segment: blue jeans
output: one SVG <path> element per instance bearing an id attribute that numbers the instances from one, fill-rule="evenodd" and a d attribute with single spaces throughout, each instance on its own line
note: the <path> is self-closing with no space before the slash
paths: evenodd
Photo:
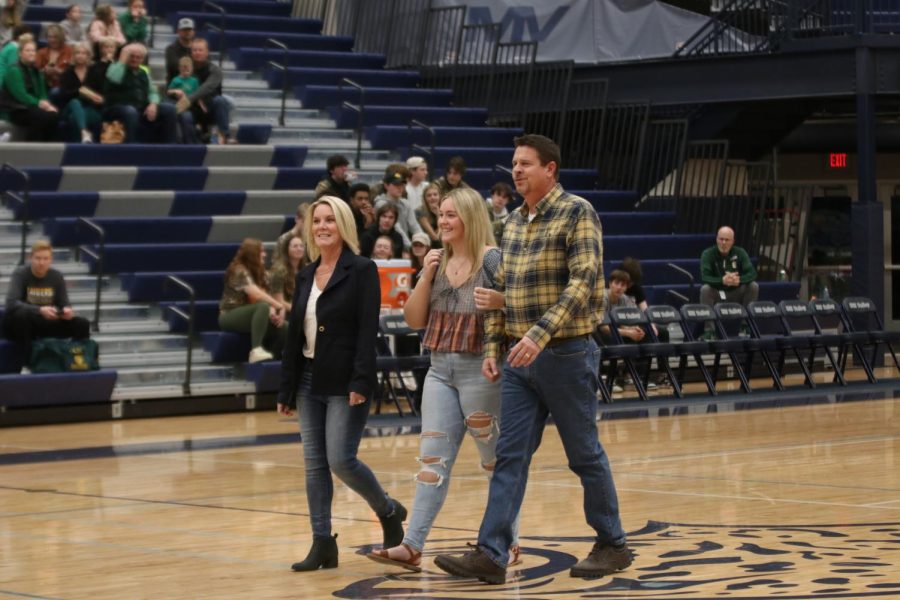
<path id="1" fill-rule="evenodd" d="M 170 103 L 159 103 L 157 111 L 157 115 L 154 121 L 147 120 L 143 113 L 133 106 L 125 104 L 119 104 L 108 107 L 104 114 L 104 120 L 118 120 L 122 122 L 126 132 L 125 143 L 135 143 L 139 141 L 145 143 L 158 142 L 168 144 L 175 144 L 177 140 L 176 113 L 174 105 Z"/>
<path id="2" fill-rule="evenodd" d="M 416 478 L 417 484 L 413 510 L 403 543 L 421 552 L 434 521 L 442 507 L 448 492 L 451 472 L 466 431 L 476 443 L 482 468 L 490 478 L 495 461 L 495 449 L 500 429 L 500 384 L 487 381 L 481 374 L 482 356 L 478 355 L 454 353 L 431 353 L 431 366 L 425 379 L 422 406 L 422 429 L 419 460 L 423 466 Z"/>
<path id="3" fill-rule="evenodd" d="M 211 99 L 204 100 L 208 112 L 204 113 L 201 109 L 192 107 L 179 115 L 179 123 L 186 143 L 200 143 L 196 135 L 195 124 L 198 122 L 205 126 L 215 124 L 219 132 L 225 136 L 229 136 L 229 115 L 230 105 L 224 96 L 215 96 Z"/>
<path id="4" fill-rule="evenodd" d="M 616 491 L 607 457 L 599 441 L 596 423 L 599 350 L 593 339 L 578 339 L 545 348 L 529 367 L 512 368 L 506 363 L 503 368 L 501 402 L 502 432 L 496 449 L 497 461 L 490 487 L 488 503 L 479 533 L 478 544 L 497 565 L 506 566 L 508 559 L 508 550 L 513 540 L 513 525 L 524 496 L 531 458 L 539 445 L 548 415 L 552 415 L 565 449 L 569 468 L 580 478 L 584 493 L 584 510 L 587 523 L 596 531 L 596 541 L 605 544 L 619 544 L 625 542 L 625 533 L 621 525 Z"/>
<path id="5" fill-rule="evenodd" d="M 349 406 L 349 394 L 344 396 L 324 396 L 311 393 L 311 369 L 305 369 L 300 379 L 298 394 L 298 409 L 306 475 L 306 490 L 313 535 L 318 538 L 331 536 L 331 509 L 333 494 L 332 472 L 365 500 L 379 517 L 387 516 L 394 511 L 394 505 L 369 468 L 357 458 L 358 447 L 364 430 L 371 400 L 355 406 Z"/>

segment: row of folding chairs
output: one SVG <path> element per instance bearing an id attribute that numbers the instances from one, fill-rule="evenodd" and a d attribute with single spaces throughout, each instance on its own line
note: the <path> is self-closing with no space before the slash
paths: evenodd
<path id="1" fill-rule="evenodd" d="M 787 357 L 794 356 L 808 388 L 816 388 L 813 373 L 816 356 L 823 356 L 833 371 L 832 383 L 839 386 L 847 386 L 845 374 L 850 355 L 864 371 L 867 381 L 876 384 L 875 368 L 879 348 L 888 350 L 898 371 L 900 367 L 893 345 L 900 340 L 900 332 L 885 331 L 875 305 L 869 298 L 849 297 L 840 304 L 832 300 L 786 300 L 779 303 L 764 301 L 753 302 L 746 307 L 736 303 L 721 303 L 712 307 L 702 304 L 686 304 L 679 309 L 666 305 L 649 306 L 646 312 L 634 307 L 616 307 L 610 311 L 610 333 L 614 343 L 601 350 L 601 372 L 606 365 L 606 377 L 601 377 L 600 390 L 604 402 L 612 402 L 611 390 L 620 363 L 624 364 L 641 399 L 647 400 L 647 385 L 654 361 L 657 369 L 668 377 L 676 397 L 684 397 L 683 387 L 689 360 L 693 360 L 710 395 L 718 396 L 717 385 L 724 357 L 728 359 L 744 393 L 752 393 L 750 376 L 755 357 L 759 357 L 776 390 L 785 390 L 784 374 Z M 618 327 L 640 327 L 645 335 L 642 343 L 626 343 L 618 331 Z M 671 326 L 681 330 L 683 342 L 661 342 L 656 331 Z M 671 364 L 674 359 L 677 365 L 674 369 Z"/>

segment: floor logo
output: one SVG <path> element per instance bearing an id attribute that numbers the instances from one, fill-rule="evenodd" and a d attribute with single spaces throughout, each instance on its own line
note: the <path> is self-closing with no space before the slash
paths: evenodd
<path id="1" fill-rule="evenodd" d="M 749 599 L 788 598 L 792 600 L 819 598 L 900 598 L 900 523 L 848 525 L 771 526 L 714 526 L 650 522 L 642 529 L 629 534 L 629 544 L 637 556 L 631 568 L 611 577 L 594 580 L 570 578 L 567 570 L 590 549 L 590 538 L 523 537 L 523 565 L 508 571 L 506 585 L 492 586 L 447 576 L 433 565 L 432 556 L 443 552 L 465 552 L 467 539 L 448 539 L 429 541 L 422 574 L 390 569 L 383 576 L 361 580 L 333 594 L 341 598 L 443 598 L 499 597 L 510 593 L 530 597 L 555 597 L 605 599 L 628 597 L 648 600 L 732 598 Z"/>

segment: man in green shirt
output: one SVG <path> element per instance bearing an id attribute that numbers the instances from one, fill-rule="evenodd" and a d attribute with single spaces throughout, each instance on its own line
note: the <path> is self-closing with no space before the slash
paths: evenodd
<path id="1" fill-rule="evenodd" d="M 734 245 L 735 239 L 734 231 L 730 227 L 724 226 L 717 231 L 716 245 L 705 250 L 701 255 L 700 266 L 702 285 L 700 293 L 701 303 L 712 306 L 720 302 L 736 302 L 745 306 L 758 299 L 759 287 L 756 282 L 757 274 L 748 254 L 743 248 Z"/>
<path id="2" fill-rule="evenodd" d="M 177 143 L 176 114 L 174 105 L 170 103 L 161 103 L 158 92 L 142 62 L 148 52 L 144 46 L 134 43 L 126 46 L 121 50 L 119 61 L 110 65 L 107 71 L 104 92 L 107 108 L 104 116 L 105 120 L 118 120 L 123 123 L 126 133 L 125 143 L 157 141 L 163 143 L 172 144 Z"/>

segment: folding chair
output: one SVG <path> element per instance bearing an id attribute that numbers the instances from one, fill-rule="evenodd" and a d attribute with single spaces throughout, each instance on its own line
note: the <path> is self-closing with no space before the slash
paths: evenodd
<path id="1" fill-rule="evenodd" d="M 680 312 L 670 305 L 655 305 L 648 307 L 646 314 L 650 323 L 659 327 L 667 327 L 673 323 L 677 324 L 681 331 L 685 341 L 672 344 L 673 355 L 679 358 L 678 377 L 669 376 L 673 384 L 673 389 L 677 388 L 682 390 L 688 357 L 693 357 L 711 396 L 717 396 L 715 383 L 701 356 L 709 352 L 709 343 L 705 341 L 694 340 L 688 326 L 683 320 Z"/>
<path id="2" fill-rule="evenodd" d="M 835 379 L 842 385 L 846 385 L 840 357 L 848 341 L 847 337 L 843 334 L 837 333 L 827 333 L 821 325 L 820 319 L 839 314 L 837 305 L 832 301 L 817 301 L 807 302 L 800 300 L 783 300 L 779 304 L 786 333 L 791 337 L 807 337 L 810 352 L 808 362 L 809 372 L 813 371 L 815 357 L 818 349 L 822 348 L 835 373 Z M 838 347 L 838 359 L 833 356 L 832 347 Z"/>
<path id="3" fill-rule="evenodd" d="M 717 338 L 708 342 L 709 349 L 714 355 L 714 362 L 712 376 L 713 384 L 717 383 L 722 354 L 727 354 L 732 365 L 739 379 L 742 390 L 746 393 L 752 392 L 748 379 L 740 362 L 737 358 L 737 354 L 744 351 L 744 345 L 741 340 L 730 340 L 724 332 L 721 324 L 716 317 L 716 313 L 710 306 L 703 304 L 686 304 L 681 309 L 682 318 L 685 324 L 686 334 L 693 336 L 693 331 L 705 328 L 707 324 L 711 324 Z"/>
<path id="4" fill-rule="evenodd" d="M 725 352 L 732 348 L 744 353 L 746 357 L 742 371 L 749 377 L 752 372 L 754 354 L 759 354 L 773 381 L 773 385 L 780 391 L 785 390 L 781 377 L 781 372 L 774 367 L 767 353 L 778 349 L 776 340 L 772 338 L 764 338 L 754 334 L 753 325 L 744 306 L 738 303 L 724 302 L 714 306 L 719 328 L 719 334 L 722 339 L 711 343 L 713 349 Z M 743 337 L 732 332 L 739 332 L 744 326 L 751 337 Z"/>
<path id="5" fill-rule="evenodd" d="M 426 355 L 398 356 L 392 350 L 388 335 L 394 336 L 395 348 L 398 341 L 407 336 L 417 336 L 416 331 L 409 327 L 401 315 L 390 315 L 380 317 L 378 335 L 376 341 L 376 368 L 379 378 L 375 399 L 375 413 L 380 414 L 383 400 L 387 398 L 396 406 L 399 416 L 404 416 L 399 401 L 400 394 L 405 397 L 411 413 L 417 415 L 416 396 L 409 388 L 404 379 L 404 373 L 426 371 L 430 365 L 430 357 Z M 418 393 L 422 392 L 420 383 Z"/>
<path id="6" fill-rule="evenodd" d="M 787 351 L 792 351 L 805 377 L 805 384 L 812 389 L 816 387 L 810 369 L 801 355 L 800 350 L 809 350 L 812 340 L 806 336 L 790 336 L 785 326 L 779 306 L 772 301 L 756 301 L 750 303 L 747 308 L 752 335 L 756 338 L 771 341 L 779 352 L 777 372 L 780 381 L 784 374 L 785 360 Z M 761 349 L 763 357 L 768 357 L 771 346 L 767 346 Z M 779 389 L 784 389 L 783 384 Z"/>
<path id="7" fill-rule="evenodd" d="M 896 369 L 900 369 L 900 364 L 892 344 L 900 341 L 900 332 L 886 331 L 874 303 L 871 299 L 863 297 L 847 297 L 842 303 L 845 325 L 849 334 L 865 334 L 868 338 L 868 344 L 873 345 L 872 358 L 869 364 L 876 365 L 878 346 L 882 344 L 889 350 Z"/>
<path id="8" fill-rule="evenodd" d="M 612 403 L 611 392 L 612 387 L 617 371 L 618 360 L 622 360 L 631 376 L 639 396 L 643 400 L 647 400 L 646 389 L 633 361 L 641 357 L 641 349 L 637 343 L 625 343 L 617 328 L 623 326 L 630 326 L 639 319 L 643 318 L 641 311 L 635 307 L 615 307 L 610 312 L 610 335 L 614 344 L 601 346 L 601 373 L 603 363 L 608 362 L 608 369 L 605 384 L 601 376 L 600 380 L 601 392 L 604 402 Z"/>

